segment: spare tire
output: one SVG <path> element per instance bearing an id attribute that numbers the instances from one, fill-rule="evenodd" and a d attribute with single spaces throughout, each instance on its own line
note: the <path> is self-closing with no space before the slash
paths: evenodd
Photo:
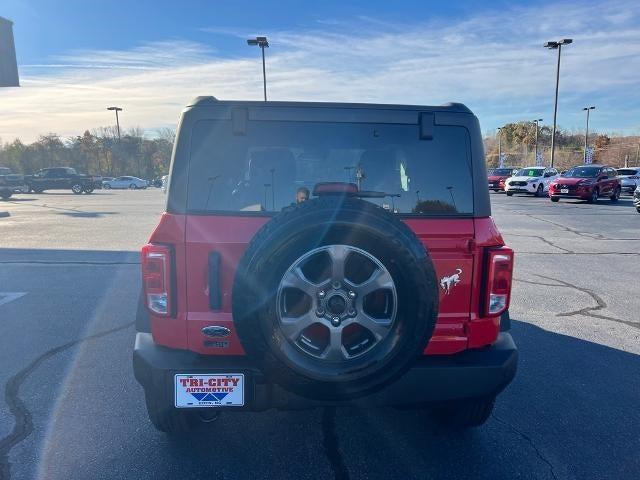
<path id="1" fill-rule="evenodd" d="M 277 215 L 256 234 L 239 263 L 233 288 L 232 303 L 234 323 L 244 349 L 269 380 L 301 396 L 322 399 L 346 399 L 372 393 L 399 378 L 422 353 L 432 335 L 438 312 L 438 288 L 433 264 L 421 241 L 400 219 L 374 204 L 356 198 L 324 197 L 302 203 Z"/>

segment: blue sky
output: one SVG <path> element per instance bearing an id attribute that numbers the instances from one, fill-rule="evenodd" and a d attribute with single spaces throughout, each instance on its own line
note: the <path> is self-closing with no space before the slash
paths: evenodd
<path id="1" fill-rule="evenodd" d="M 225 99 L 261 99 L 261 73 L 258 49 L 246 46 L 245 37 L 265 33 L 271 42 L 266 65 L 271 100 L 351 101 L 428 104 L 461 101 L 475 111 L 486 133 L 509 121 L 538 118 L 551 122 L 556 54 L 541 47 L 543 42 L 571 36 L 575 43 L 563 50 L 559 125 L 578 131 L 584 127 L 583 105 L 596 105 L 591 128 L 640 135 L 640 2 L 629 0 L 590 2 L 415 1 L 300 2 L 144 1 L 2 0 L 0 15 L 13 21 L 22 88 L 0 90 L 0 138 L 7 142 L 17 136 L 29 141 L 50 130 L 66 136 L 111 123 L 105 106 L 116 103 L 124 108 L 122 123 L 126 126 L 138 126 L 148 130 L 175 124 L 182 106 L 195 95 L 212 94 Z"/>

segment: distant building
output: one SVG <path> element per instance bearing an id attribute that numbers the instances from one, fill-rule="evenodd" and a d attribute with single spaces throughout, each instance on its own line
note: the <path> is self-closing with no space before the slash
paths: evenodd
<path id="1" fill-rule="evenodd" d="M 15 87 L 19 86 L 19 81 L 14 41 L 13 32 L 13 22 L 0 16 L 0 87 Z"/>

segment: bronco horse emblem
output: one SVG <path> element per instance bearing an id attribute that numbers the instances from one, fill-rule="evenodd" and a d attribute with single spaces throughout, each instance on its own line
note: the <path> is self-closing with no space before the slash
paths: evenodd
<path id="1" fill-rule="evenodd" d="M 440 286 L 444 291 L 447 296 L 450 292 L 450 289 L 460 283 L 460 276 L 463 270 L 457 267 L 456 273 L 449 276 L 445 276 L 440 279 Z"/>

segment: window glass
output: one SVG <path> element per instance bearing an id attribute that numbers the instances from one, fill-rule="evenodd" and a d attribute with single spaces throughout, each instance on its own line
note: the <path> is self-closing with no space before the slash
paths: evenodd
<path id="1" fill-rule="evenodd" d="M 565 177 L 584 178 L 594 178 L 598 176 L 601 172 L 601 168 L 585 166 L 586 167 L 574 167 L 568 170 L 564 175 Z"/>
<path id="2" fill-rule="evenodd" d="M 257 212 L 278 211 L 295 203 L 297 190 L 303 188 L 313 192 L 314 187 L 320 182 L 346 182 L 358 184 L 361 190 L 374 191 L 383 194 L 382 198 L 366 198 L 386 209 L 405 214 L 473 214 L 473 194 L 468 134 L 463 127 L 435 126 L 433 140 L 420 140 L 418 125 L 267 121 L 248 121 L 246 135 L 234 135 L 230 121 L 200 121 L 193 130 L 188 185 L 188 209 L 192 211 L 216 211 Z"/>
<path id="3" fill-rule="evenodd" d="M 515 176 L 534 177 L 538 177 L 543 176 L 544 169 L 538 168 L 526 168 L 518 171 Z"/>

